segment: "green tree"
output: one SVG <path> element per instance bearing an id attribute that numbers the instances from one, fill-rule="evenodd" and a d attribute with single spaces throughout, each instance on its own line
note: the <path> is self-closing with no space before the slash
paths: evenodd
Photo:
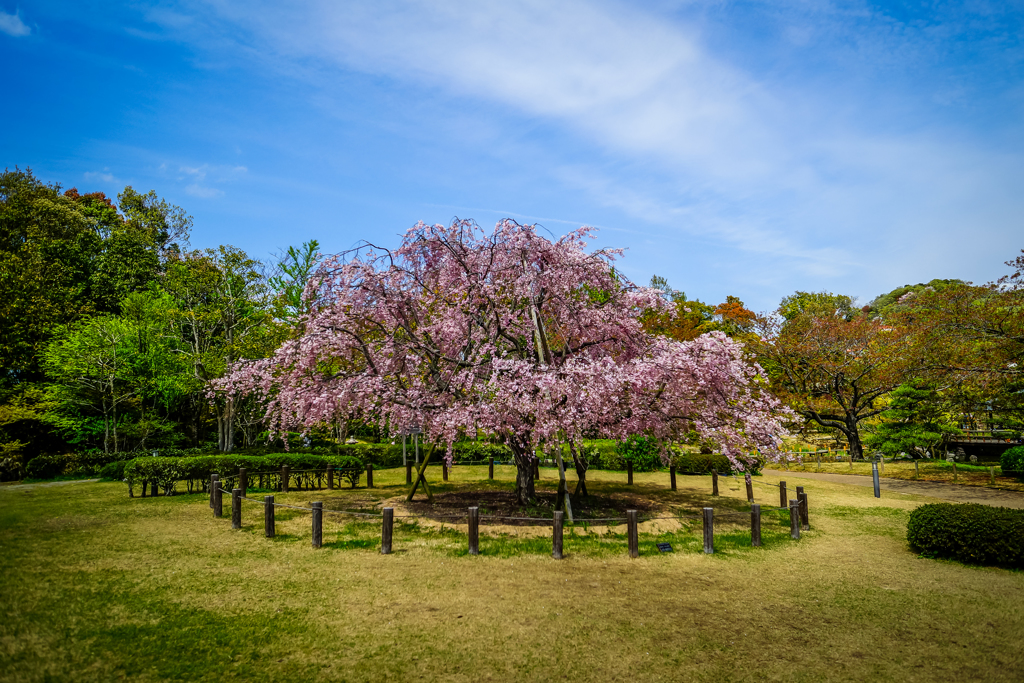
<path id="1" fill-rule="evenodd" d="M 881 415 L 881 420 L 865 438 L 865 443 L 868 447 L 879 450 L 890 456 L 906 453 L 915 457 L 921 457 L 929 453 L 936 454 L 937 450 L 951 437 L 960 433 L 953 416 L 949 411 L 941 393 L 933 388 L 906 384 L 895 389 L 891 394 L 887 408 Z"/>
<path id="2" fill-rule="evenodd" d="M 281 317 L 293 324 L 309 310 L 303 298 L 306 287 L 320 259 L 318 240 L 310 240 L 297 249 L 293 246 L 289 247 L 285 255 L 280 259 L 277 268 L 281 272 L 270 277 L 268 282 L 271 289 L 276 292 L 278 303 L 281 309 Z"/>
<path id="3" fill-rule="evenodd" d="M 792 320 L 803 314 L 819 317 L 840 317 L 849 320 L 854 315 L 853 298 L 845 295 L 839 295 L 827 292 L 808 292 L 798 291 L 793 294 L 783 298 L 777 312 L 787 321 Z"/>

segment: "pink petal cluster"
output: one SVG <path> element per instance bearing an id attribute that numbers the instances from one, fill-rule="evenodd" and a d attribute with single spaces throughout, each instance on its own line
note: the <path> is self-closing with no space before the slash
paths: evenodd
<path id="1" fill-rule="evenodd" d="M 265 400 L 271 431 L 306 430 L 318 424 L 356 417 L 375 422 L 395 436 L 413 424 L 422 427 L 425 437 L 448 445 L 476 429 L 497 435 L 526 467 L 540 442 L 575 441 L 592 432 L 619 437 L 642 432 L 669 442 L 693 431 L 716 442 L 736 463 L 753 450 L 776 456 L 787 412 L 768 394 L 761 369 L 744 358 L 742 345 L 717 332 L 684 343 L 648 334 L 640 323 L 643 312 L 667 305 L 657 290 L 630 285 L 612 266 L 619 251 L 587 252 L 585 241 L 594 231 L 584 227 L 552 242 L 534 228 L 505 219 L 489 234 L 470 221 L 456 220 L 449 226 L 418 224 L 408 231 L 395 251 L 368 246 L 324 262 L 304 294 L 311 310 L 301 323 L 302 335 L 284 344 L 270 359 L 239 364 L 218 386 L 226 394 L 254 394 Z"/>

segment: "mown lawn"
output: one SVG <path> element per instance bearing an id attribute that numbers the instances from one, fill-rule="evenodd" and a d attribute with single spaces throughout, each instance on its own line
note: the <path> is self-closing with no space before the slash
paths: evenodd
<path id="1" fill-rule="evenodd" d="M 893 462 L 886 462 L 880 466 L 880 476 L 899 479 L 927 481 L 974 486 L 988 486 L 1008 490 L 1024 491 L 1024 480 L 1014 476 L 1003 476 L 1000 466 L 993 464 L 974 465 L 966 463 L 957 463 L 955 473 L 953 464 L 942 460 L 920 460 L 916 468 L 913 461 L 900 460 Z M 871 476 L 872 472 L 871 462 L 858 461 L 853 463 L 822 460 L 819 466 L 813 456 L 807 456 L 806 462 L 771 465 L 776 469 L 787 469 L 791 471 L 818 472 Z"/>
<path id="2" fill-rule="evenodd" d="M 925 499 L 873 499 L 870 489 L 805 480 L 811 503 L 811 530 L 792 542 L 784 514 L 765 513 L 765 548 L 751 548 L 743 516 L 717 526 L 717 553 L 700 553 L 700 523 L 665 519 L 642 526 L 640 559 L 628 559 L 623 526 L 567 529 L 565 561 L 551 560 L 549 528 L 487 525 L 482 531 L 481 556 L 466 555 L 464 527 L 440 521 L 398 520 L 394 555 L 380 556 L 378 525 L 326 513 L 323 549 L 310 548 L 309 516 L 301 511 L 278 509 L 278 538 L 263 538 L 261 508 L 246 503 L 242 531 L 231 531 L 229 518 L 214 519 L 204 495 L 128 499 L 124 484 L 100 483 L 0 488 L 0 608 L 0 678 L 13 681 L 320 680 L 824 681 L 1024 681 L 1024 573 L 917 558 L 905 543 L 907 513 Z M 637 475 L 636 487 L 624 486 L 622 474 L 594 472 L 592 493 L 664 515 L 709 504 L 721 511 L 747 510 L 740 488 L 723 479 L 721 498 L 711 499 L 708 477 L 680 478 L 680 491 L 668 491 L 666 474 Z M 402 494 L 404 472 L 378 472 L 377 488 L 277 494 L 277 501 L 300 505 L 322 499 L 328 508 L 372 510 Z M 456 468 L 450 483 L 433 485 L 437 498 L 507 488 L 511 470 L 498 470 L 505 483 L 486 483 L 486 468 Z M 777 503 L 776 489 L 759 484 L 754 492 L 766 508 Z M 670 539 L 676 552 L 660 555 L 653 545 Z M 547 470 L 540 489 L 551 492 L 554 476 Z"/>

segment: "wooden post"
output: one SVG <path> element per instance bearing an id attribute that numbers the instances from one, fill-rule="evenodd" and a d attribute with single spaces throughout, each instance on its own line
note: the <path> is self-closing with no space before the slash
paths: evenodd
<path id="1" fill-rule="evenodd" d="M 468 510 L 468 542 L 470 555 L 479 555 L 479 507 L 470 507 Z"/>
<path id="2" fill-rule="evenodd" d="M 274 495 L 265 495 L 264 500 L 265 526 L 265 534 L 266 538 L 271 538 L 275 537 L 275 514 Z"/>
<path id="3" fill-rule="evenodd" d="M 322 526 L 323 506 L 323 502 L 311 502 L 312 512 L 311 516 L 312 520 L 312 548 L 318 548 L 322 546 Z"/>
<path id="4" fill-rule="evenodd" d="M 247 472 L 246 468 L 239 468 L 238 481 L 238 488 L 240 488 L 243 496 L 247 496 Z"/>
<path id="5" fill-rule="evenodd" d="M 705 554 L 710 554 L 714 553 L 714 539 L 713 516 L 713 508 L 706 506 L 703 510 L 703 541 L 704 547 L 703 549 Z"/>
<path id="6" fill-rule="evenodd" d="M 559 510 L 554 512 L 553 527 L 553 548 L 552 557 L 555 559 L 563 559 L 563 534 L 564 512 Z"/>
<path id="7" fill-rule="evenodd" d="M 290 491 L 290 470 L 289 466 L 285 465 L 282 468 L 282 491 L 286 493 Z"/>
<path id="8" fill-rule="evenodd" d="M 222 503 L 222 490 L 219 478 L 216 482 L 216 487 L 214 493 L 213 509 L 215 518 L 219 518 L 223 516 Z"/>
<path id="9" fill-rule="evenodd" d="M 785 481 L 780 481 L 779 485 L 780 495 L 780 508 L 785 508 L 787 504 L 788 497 L 787 496 L 787 485 Z"/>
<path id="10" fill-rule="evenodd" d="M 209 506 L 212 510 L 214 506 L 214 501 L 215 491 L 219 484 L 218 481 L 218 474 L 211 474 L 210 483 L 210 487 L 209 491 L 210 495 L 209 500 Z"/>
<path id="11" fill-rule="evenodd" d="M 919 479 L 919 461 L 915 459 L 914 463 L 915 465 L 915 479 Z"/>
<path id="12" fill-rule="evenodd" d="M 493 481 L 494 477 L 494 458 L 490 456 L 489 461 L 488 479 Z"/>
<path id="13" fill-rule="evenodd" d="M 762 545 L 761 532 L 761 509 L 759 504 L 753 504 L 751 511 L 751 541 L 752 547 L 759 547 Z"/>
<path id="14" fill-rule="evenodd" d="M 333 491 L 334 487 L 334 470 L 333 466 L 329 465 L 327 467 L 328 489 Z"/>
<path id="15" fill-rule="evenodd" d="M 956 461 L 954 459 L 953 464 L 953 468 L 954 478 L 953 482 L 955 485 L 958 481 L 958 477 Z M 154 494 L 155 496 L 155 491 Z"/>
<path id="16" fill-rule="evenodd" d="M 433 500 L 432 493 L 426 480 L 424 474 L 429 463 L 436 448 L 436 443 L 435 441 L 427 452 L 422 463 L 417 470 L 417 474 L 410 490 L 406 498 L 407 502 L 411 501 L 420 484 L 422 484 L 429 500 L 432 504 Z"/>
<path id="17" fill-rule="evenodd" d="M 631 460 L 627 460 L 626 465 L 627 463 L 627 485 L 633 485 L 633 466 Z"/>
<path id="18" fill-rule="evenodd" d="M 382 531 L 382 537 L 381 554 L 390 554 L 392 550 L 393 528 L 394 512 L 394 508 L 383 508 Z"/>
<path id="19" fill-rule="evenodd" d="M 879 479 L 878 464 L 876 461 L 872 461 L 872 472 L 874 492 L 874 497 L 880 498 L 880 484 Z"/>
<path id="20" fill-rule="evenodd" d="M 853 459 L 852 452 L 851 452 L 848 457 L 849 463 L 849 469 L 852 470 L 853 468 Z"/>
<path id="21" fill-rule="evenodd" d="M 241 529 L 241 489 L 235 487 L 232 491 L 232 529 Z"/>
<path id="22" fill-rule="evenodd" d="M 745 478 L 746 490 L 748 502 L 753 503 L 754 501 L 754 496 L 753 492 L 752 479 L 750 473 L 745 473 Z"/>
<path id="23" fill-rule="evenodd" d="M 368 463 L 366 467 L 367 484 L 367 488 L 374 488 L 373 479 L 373 467 L 372 463 Z"/>
<path id="24" fill-rule="evenodd" d="M 807 499 L 807 495 L 802 486 L 797 486 L 797 498 L 800 502 L 800 515 L 802 530 L 809 530 Z"/>
<path id="25" fill-rule="evenodd" d="M 151 494 L 152 497 L 156 497 L 159 495 L 158 484 L 156 480 L 152 481 Z M 955 463 L 954 465 L 954 473 L 955 471 Z"/>
<path id="26" fill-rule="evenodd" d="M 995 484 L 995 467 L 993 466 L 994 467 L 990 467 L 990 484 L 993 485 Z"/>
<path id="27" fill-rule="evenodd" d="M 799 512 L 800 502 L 797 500 L 789 500 L 789 507 L 791 531 L 791 538 L 796 539 L 800 539 L 800 529 Z"/>
<path id="28" fill-rule="evenodd" d="M 671 465 L 670 470 L 670 476 L 671 490 L 675 491 L 677 490 L 676 467 Z"/>
<path id="29" fill-rule="evenodd" d="M 821 459 L 820 453 L 816 453 L 817 465 L 817 471 L 821 472 L 820 471 Z"/>
<path id="30" fill-rule="evenodd" d="M 713 468 L 712 473 L 713 490 L 712 495 L 714 496 L 719 496 L 718 475 L 717 470 Z"/>
<path id="31" fill-rule="evenodd" d="M 412 484 L 412 474 L 413 462 L 406 462 L 406 485 Z"/>
<path id="32" fill-rule="evenodd" d="M 638 533 L 638 511 L 634 510 L 627 510 L 627 528 L 629 555 L 632 558 L 636 558 L 639 556 Z"/>
<path id="33" fill-rule="evenodd" d="M 442 481 L 449 481 L 449 469 L 446 460 L 442 459 L 441 463 L 442 471 Z"/>

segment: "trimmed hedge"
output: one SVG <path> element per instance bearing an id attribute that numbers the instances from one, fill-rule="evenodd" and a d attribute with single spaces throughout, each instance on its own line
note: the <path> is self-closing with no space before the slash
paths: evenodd
<path id="1" fill-rule="evenodd" d="M 288 466 L 296 488 L 310 488 L 323 485 L 326 467 L 330 465 L 355 488 L 366 466 L 359 459 L 349 456 L 306 454 L 277 454 L 265 456 L 253 456 L 226 454 L 220 455 L 179 458 L 163 457 L 147 457 L 137 458 L 127 463 L 124 469 L 124 481 L 129 485 L 129 495 L 134 495 L 134 484 L 150 485 L 154 483 L 166 494 L 173 494 L 177 481 L 186 481 L 188 492 L 207 491 L 211 474 L 219 474 L 223 480 L 237 476 L 239 468 L 246 468 L 250 476 L 257 476 L 261 473 L 278 474 L 284 465 Z M 250 485 L 257 485 L 251 478 Z"/>
<path id="2" fill-rule="evenodd" d="M 706 454 L 677 451 L 677 454 L 672 457 L 671 462 L 680 474 L 709 474 L 715 469 L 721 474 L 736 473 L 740 472 L 724 454 Z M 742 472 L 754 475 L 758 474 L 765 464 L 761 458 L 753 458 Z"/>
<path id="3" fill-rule="evenodd" d="M 106 453 L 93 451 L 75 453 L 44 455 L 36 456 L 27 463 L 25 474 L 28 479 L 52 479 L 59 476 L 80 476 L 85 477 L 97 475 L 104 466 L 112 462 L 125 461 L 138 457 L 137 453 L 120 452 L 116 453 Z"/>
<path id="4" fill-rule="evenodd" d="M 922 505 L 910 513 L 907 530 L 907 538 L 911 547 L 928 557 L 951 559 L 970 564 L 1024 568 L 1024 510 L 1020 510 L 969 503 L 962 504 L 938 503 Z"/>
<path id="5" fill-rule="evenodd" d="M 1017 473 L 1024 474 L 1024 445 L 1019 445 L 1008 449 L 1001 454 L 1000 461 L 1001 470 L 1005 473 L 1009 473 L 1013 472 Z"/>

